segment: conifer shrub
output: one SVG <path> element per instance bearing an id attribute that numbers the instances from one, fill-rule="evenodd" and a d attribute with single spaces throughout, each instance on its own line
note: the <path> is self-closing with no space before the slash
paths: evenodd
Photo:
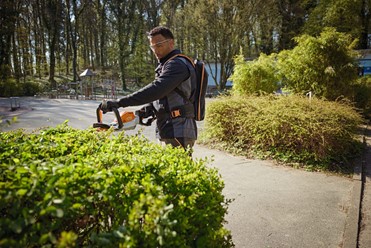
<path id="1" fill-rule="evenodd" d="M 26 133 L 21 130 L 0 133 L 0 247 L 39 247 L 46 246 L 69 247 L 233 247 L 229 231 L 223 227 L 228 202 L 222 194 L 224 184 L 216 170 L 206 166 L 206 160 L 192 160 L 185 151 L 151 143 L 141 135 L 129 136 L 123 134 L 113 135 L 109 132 L 98 133 L 94 130 L 76 130 L 65 124 L 53 128 L 43 129 L 33 133 Z"/>
<path id="2" fill-rule="evenodd" d="M 312 99 L 295 95 L 283 96 L 267 95 L 265 96 L 242 96 L 222 97 L 215 101 L 209 103 L 205 123 L 205 129 L 203 133 L 202 142 L 223 149 L 251 157 L 270 158 L 308 168 L 324 170 L 337 170 L 346 171 L 348 165 L 346 162 L 361 151 L 361 143 L 357 135 L 359 126 L 363 120 L 361 116 L 351 105 L 344 103 L 327 101 L 314 98 Z"/>

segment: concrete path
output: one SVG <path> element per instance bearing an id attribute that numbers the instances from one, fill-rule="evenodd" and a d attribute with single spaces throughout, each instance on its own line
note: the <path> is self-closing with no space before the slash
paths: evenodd
<path id="1" fill-rule="evenodd" d="M 365 137 L 365 141 L 368 146 L 367 149 L 368 152 L 365 155 L 362 162 L 362 174 L 363 178 L 362 183 L 362 192 L 361 197 L 362 197 L 360 214 L 361 220 L 360 219 L 359 237 L 358 248 L 371 248 L 371 127 L 368 126 Z"/>
<path id="2" fill-rule="evenodd" d="M 320 173 L 308 172 L 283 166 L 276 165 L 270 161 L 252 160 L 241 157 L 232 156 L 223 152 L 206 148 L 196 144 L 195 148 L 194 157 L 208 157 L 213 159 L 210 165 L 218 169 L 225 183 L 224 195 L 233 202 L 229 205 L 229 212 L 226 218 L 228 222 L 226 226 L 232 233 L 232 239 L 237 247 L 309 247 L 343 247 L 347 226 L 356 220 L 347 216 L 352 205 L 356 205 L 352 196 L 354 185 L 354 179 Z M 3 131 L 20 128 L 30 131 L 40 127 L 54 126 L 68 119 L 70 126 L 81 129 L 89 128 L 96 120 L 95 111 L 99 103 L 98 101 L 84 101 L 60 99 L 47 99 L 21 98 L 21 108 L 11 113 L 18 116 L 18 122 L 13 124 L 9 127 L 2 127 Z M 155 142 L 154 126 L 146 128 L 138 127 L 133 131 L 127 131 L 128 135 L 135 133 L 142 128 L 143 134 Z M 4 112 L 4 108 L 7 104 L 7 99 L 0 99 L 0 114 Z M 108 123 L 114 117 L 106 115 Z M 134 110 L 137 108 L 128 108 Z M 14 113 L 18 111 L 19 115 Z"/>

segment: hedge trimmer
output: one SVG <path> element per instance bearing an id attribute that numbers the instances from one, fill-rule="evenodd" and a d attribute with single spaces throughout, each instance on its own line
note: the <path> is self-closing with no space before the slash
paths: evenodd
<path id="1" fill-rule="evenodd" d="M 99 131 L 105 131 L 111 128 L 115 130 L 131 130 L 135 129 L 138 124 L 146 126 L 150 126 L 151 124 L 156 118 L 154 111 L 150 108 L 144 107 L 141 109 L 134 112 L 130 111 L 125 111 L 120 114 L 120 113 L 116 107 L 111 110 L 115 113 L 115 118 L 112 122 L 108 123 L 103 123 L 103 114 L 105 114 L 101 107 L 98 107 L 96 111 L 97 119 L 97 123 L 93 123 L 93 128 L 95 128 Z M 102 103 L 105 104 L 105 102 Z"/>

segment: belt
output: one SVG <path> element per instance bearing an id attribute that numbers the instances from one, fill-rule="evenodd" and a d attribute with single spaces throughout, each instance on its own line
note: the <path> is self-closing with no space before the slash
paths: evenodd
<path id="1" fill-rule="evenodd" d="M 187 118 L 194 118 L 195 116 L 194 112 L 194 108 L 193 104 L 189 103 L 181 106 L 179 106 L 172 108 L 170 112 L 164 111 L 166 110 L 161 111 L 161 110 L 156 113 L 156 115 L 160 118 L 172 118 L 172 119 L 180 117 Z"/>

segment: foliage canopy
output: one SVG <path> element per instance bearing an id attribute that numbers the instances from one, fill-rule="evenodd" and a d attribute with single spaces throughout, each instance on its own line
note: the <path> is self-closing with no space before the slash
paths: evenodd
<path id="1" fill-rule="evenodd" d="M 325 98 L 329 100 L 334 100 L 341 96 L 349 96 L 349 91 L 352 87 L 358 77 L 358 67 L 355 61 L 356 55 L 352 49 L 352 41 L 350 36 L 343 33 L 336 32 L 332 27 L 322 32 L 319 37 L 315 37 L 307 35 L 301 36 L 295 39 L 298 43 L 294 49 L 281 52 L 278 56 L 278 68 L 283 85 L 287 87 L 295 93 L 305 93 L 310 91 L 314 94 Z"/>
<path id="2" fill-rule="evenodd" d="M 242 55 L 238 55 L 235 59 L 235 65 L 233 74 L 230 78 L 233 82 L 233 92 L 240 95 L 253 94 L 263 92 L 272 93 L 278 89 L 278 85 L 279 79 L 277 72 L 276 59 L 275 61 L 276 54 L 267 55 L 261 54 L 257 60 L 251 61 L 246 61 Z"/>
<path id="3" fill-rule="evenodd" d="M 284 50 L 277 54 L 266 55 L 262 54 L 255 61 L 245 61 L 241 55 L 235 58 L 235 69 L 231 78 L 234 83 L 234 92 L 238 94 L 254 94 L 262 91 L 267 93 L 271 93 L 281 87 L 293 93 L 305 94 L 310 91 L 314 95 L 325 98 L 329 100 L 334 100 L 340 97 L 346 97 L 353 100 L 353 89 L 358 77 L 358 67 L 355 60 L 356 54 L 352 48 L 353 43 L 350 36 L 336 31 L 332 28 L 328 28 L 317 37 L 307 35 L 303 35 L 295 39 L 298 44 L 291 50 Z"/>
<path id="4" fill-rule="evenodd" d="M 14 0 L 2 0 L 0 4 L 1 20 L 2 28 L 0 34 L 0 81 L 5 82 L 10 79 L 15 79 L 16 83 L 46 79 L 40 86 L 49 90 L 58 87 L 58 76 L 67 78 L 63 83 L 79 80 L 79 72 L 89 68 L 102 75 L 103 79 L 109 78 L 115 80 L 125 91 L 129 82 L 135 81 L 137 86 L 147 84 L 156 62 L 148 47 L 146 32 L 158 25 L 166 25 L 174 31 L 178 47 L 187 55 L 200 58 L 211 64 L 220 63 L 220 69 L 212 75 L 219 89 L 224 89 L 227 79 L 231 74 L 233 66 L 233 58 L 240 50 L 244 57 L 255 58 L 261 53 L 269 54 L 287 49 L 292 49 L 295 45 L 293 38 L 303 34 L 318 35 L 322 32 L 324 27 L 332 27 L 340 32 L 344 32 L 359 40 L 357 48 L 368 48 L 367 42 L 370 24 L 370 5 L 365 1 L 343 0 L 331 0 L 323 1 L 301 0 L 282 1 L 272 0 L 259 1 L 253 0 L 240 1 L 234 0 L 182 0 L 172 1 L 134 0 L 115 1 L 41 0 L 36 1 Z M 13 96 L 20 91 L 14 91 Z"/>

